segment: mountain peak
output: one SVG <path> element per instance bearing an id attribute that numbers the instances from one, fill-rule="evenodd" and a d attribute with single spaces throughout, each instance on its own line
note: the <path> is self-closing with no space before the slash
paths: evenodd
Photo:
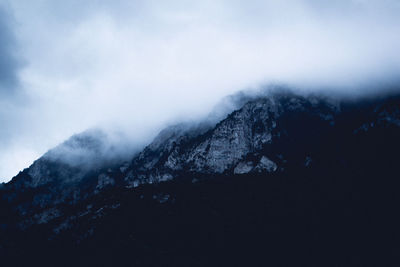
<path id="1" fill-rule="evenodd" d="M 275 183 L 277 177 L 282 177 L 283 185 L 292 188 L 283 181 L 296 181 L 296 177 L 308 176 L 320 183 L 317 177 L 334 175 L 342 183 L 347 183 L 342 179 L 364 178 L 382 168 L 388 170 L 393 168 L 393 151 L 400 147 L 398 141 L 400 114 L 400 98 L 395 96 L 374 100 L 347 101 L 316 96 L 305 96 L 284 92 L 249 98 L 238 108 L 216 123 L 206 122 L 177 124 L 166 128 L 142 151 L 129 158 L 112 159 L 113 148 L 104 132 L 96 131 L 76 135 L 46 154 L 0 189 L 1 203 L 6 209 L 4 225 L 29 232 L 39 226 L 44 228 L 48 239 L 62 239 L 64 233 L 76 235 L 84 224 L 84 232 L 73 238 L 73 242 L 82 242 L 95 233 L 96 226 L 111 214 L 119 211 L 121 206 L 131 210 L 131 205 L 142 210 L 148 194 L 152 202 L 170 207 L 170 212 L 175 210 L 174 202 L 189 198 L 190 203 L 197 203 L 195 199 L 176 193 L 160 190 L 168 187 L 174 192 L 180 192 L 180 186 L 192 192 L 197 184 L 208 184 L 213 178 L 226 181 L 233 180 L 251 187 L 253 182 L 262 183 Z M 367 162 L 369 173 L 363 173 Z M 3 232 L 4 236 L 12 238 L 11 234 Z M 224 182 L 229 189 L 231 184 Z"/>

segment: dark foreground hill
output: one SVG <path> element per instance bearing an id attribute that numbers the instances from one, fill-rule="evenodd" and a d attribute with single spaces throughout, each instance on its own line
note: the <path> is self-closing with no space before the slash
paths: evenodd
<path id="1" fill-rule="evenodd" d="M 399 160 L 400 142 L 400 97 L 396 95 L 348 100 L 311 96 L 306 97 L 290 93 L 275 93 L 267 96 L 250 99 L 217 124 L 181 125 L 167 128 L 146 148 L 127 162 L 97 156 L 108 153 L 109 148 L 104 149 L 101 134 L 79 135 L 48 153 L 1 188 L 0 247 L 0 260 L 7 266 L 287 266 L 398 266 L 400 262 L 400 218 L 398 209 L 400 202 Z M 85 157 L 92 157 L 90 166 L 83 164 Z"/>

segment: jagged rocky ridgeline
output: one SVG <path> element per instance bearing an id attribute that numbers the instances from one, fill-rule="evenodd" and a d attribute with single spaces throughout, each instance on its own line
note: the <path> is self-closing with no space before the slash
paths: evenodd
<path id="1" fill-rule="evenodd" d="M 44 207 L 48 205 L 68 202 L 73 203 L 93 193 L 99 193 L 103 188 L 116 185 L 136 188 L 140 184 L 161 182 L 189 174 L 192 176 L 208 174 L 241 174 L 254 172 L 265 173 L 275 172 L 284 167 L 284 155 L 275 153 L 271 148 L 287 132 L 281 124 L 287 114 L 305 112 L 331 127 L 334 125 L 334 118 L 340 110 L 339 104 L 325 98 L 311 97 L 307 98 L 289 93 L 280 94 L 276 93 L 267 96 L 251 99 L 215 125 L 203 123 L 194 125 L 180 124 L 166 128 L 140 153 L 130 161 L 122 159 L 105 159 L 108 154 L 114 155 L 107 139 L 107 135 L 98 130 L 93 130 L 74 136 L 64 143 L 48 152 L 8 183 L 5 191 L 13 191 L 5 196 L 11 202 L 20 193 L 42 188 L 24 206 L 33 206 Z"/>
<path id="2" fill-rule="evenodd" d="M 35 212 L 39 211 L 50 219 L 58 216 L 62 212 L 54 212 L 54 205 L 69 203 L 75 204 L 93 194 L 97 194 L 107 187 L 119 186 L 134 188 L 142 184 L 163 182 L 180 177 L 190 177 L 195 180 L 205 175 L 216 174 L 230 175 L 252 173 L 270 173 L 284 170 L 290 156 L 296 153 L 302 154 L 300 159 L 308 165 L 313 161 L 311 154 L 322 135 L 328 135 L 338 131 L 350 130 L 350 134 L 365 131 L 372 127 L 384 124 L 400 125 L 399 107 L 396 98 L 394 103 L 384 100 L 366 100 L 364 104 L 318 96 L 302 96 L 287 92 L 251 98 L 239 109 L 234 111 L 215 125 L 199 123 L 195 125 L 181 124 L 166 128 L 140 153 L 131 160 L 106 158 L 112 149 L 107 139 L 107 135 L 98 130 L 93 130 L 74 136 L 64 143 L 48 152 L 4 186 L 2 190 L 2 198 L 15 207 L 23 217 L 31 215 L 28 223 L 43 222 L 42 217 Z M 306 145 L 292 143 L 296 135 L 308 134 L 303 141 L 314 142 Z M 335 125 L 350 120 L 353 125 Z"/>
<path id="3" fill-rule="evenodd" d="M 48 240 L 67 232 L 74 241 L 79 242 L 91 236 L 96 230 L 96 222 L 109 213 L 120 208 L 118 196 L 109 192 L 138 192 L 148 185 L 185 180 L 192 184 L 215 177 L 223 177 L 227 178 L 256 176 L 271 179 L 308 170 L 320 171 L 331 168 L 355 168 L 366 156 L 365 150 L 358 147 L 358 141 L 367 137 L 374 142 L 390 133 L 399 131 L 400 123 L 400 99 L 397 95 L 351 100 L 318 96 L 303 96 L 286 92 L 249 98 L 236 110 L 217 123 L 181 124 L 166 128 L 146 147 L 140 152 L 131 157 L 111 158 L 107 157 L 114 148 L 108 144 L 106 135 L 98 131 L 87 132 L 73 137 L 58 147 L 50 151 L 3 186 L 0 190 L 1 206 L 4 211 L 0 222 L 4 239 L 9 241 L 13 239 L 11 233 L 22 230 L 28 232 L 38 226 L 45 226 L 44 234 Z M 162 204 L 175 200 L 173 195 L 165 193 L 157 193 L 152 196 L 154 201 Z M 72 237 L 82 223 L 88 226 L 84 232 Z M 8 246 L 2 243 L 0 248 Z"/>

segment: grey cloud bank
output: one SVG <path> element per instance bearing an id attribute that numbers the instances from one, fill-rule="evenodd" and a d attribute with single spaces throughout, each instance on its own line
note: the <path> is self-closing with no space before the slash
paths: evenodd
<path id="1" fill-rule="evenodd" d="M 283 1 L 117 1 L 52 1 L 2 0 L 0 12 L 0 104 L 0 178 L 6 181 L 41 155 L 73 134 L 98 126 L 108 129 L 117 129 L 126 134 L 130 142 L 140 145 L 148 142 L 167 123 L 179 120 L 195 120 L 205 116 L 222 97 L 247 88 L 257 88 L 264 84 L 282 83 L 304 90 L 333 90 L 356 94 L 397 85 L 400 72 L 400 16 L 400 2 L 393 0 L 369 0 L 327 1 L 305 0 Z M 21 69 L 15 54 L 25 63 Z"/>
<path id="2" fill-rule="evenodd" d="M 11 23 L 12 18 L 8 15 L 6 10 L 0 6 L 0 97 L 7 97 L 8 94 L 13 93 L 13 90 L 17 87 L 18 81 L 17 72 L 20 66 L 20 63 L 17 57 L 16 50 L 16 42 Z"/>

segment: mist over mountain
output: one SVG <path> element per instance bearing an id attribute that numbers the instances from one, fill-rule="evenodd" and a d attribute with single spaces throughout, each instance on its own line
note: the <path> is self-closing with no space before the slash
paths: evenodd
<path id="1" fill-rule="evenodd" d="M 121 132 L 139 146 L 144 146 L 166 125 L 185 120 L 197 120 L 205 117 L 221 98 L 244 89 L 256 89 L 271 83 L 284 84 L 303 91 L 332 91 L 357 95 L 397 86 L 400 70 L 399 5 L 397 0 L 374 1 L 343 0 L 331 2 L 310 0 L 278 1 L 228 1 L 224 0 L 193 2 L 179 0 L 167 1 L 110 1 L 99 0 L 58 2 L 46 0 L 34 4 L 26 0 L 0 0 L 1 67 L 0 129 L 0 179 L 7 181 L 46 152 L 71 136 L 91 128 L 107 128 Z"/>
<path id="2" fill-rule="evenodd" d="M 400 149 L 400 2 L 396 0 L 346 0 L 330 1 L 304 0 L 209 0 L 197 1 L 175 0 L 116 0 L 56 1 L 0 0 L 0 266 L 364 266 L 400 266 L 400 237 L 398 153 Z"/>

